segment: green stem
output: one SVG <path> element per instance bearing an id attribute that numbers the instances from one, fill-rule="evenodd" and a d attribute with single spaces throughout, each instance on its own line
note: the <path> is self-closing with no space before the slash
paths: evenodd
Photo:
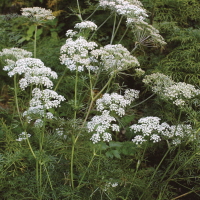
<path id="1" fill-rule="evenodd" d="M 71 160 L 70 170 L 71 180 L 71 186 L 74 190 L 74 175 L 73 172 L 74 174 L 73 170 L 74 162 L 74 157 L 75 143 L 75 138 L 73 134 L 72 135 L 72 145 Z"/>
<path id="2" fill-rule="evenodd" d="M 121 16 L 121 17 L 118 24 L 113 36 L 112 35 L 112 40 L 111 45 L 115 37 L 120 25 L 123 18 L 123 16 Z"/>
<path id="3" fill-rule="evenodd" d="M 148 97 L 148 98 L 137 104 L 130 107 L 131 108 L 133 108 L 145 102 L 149 99 L 155 95 L 156 94 L 152 94 L 152 95 Z"/>
<path id="4" fill-rule="evenodd" d="M 146 189 L 148 189 L 152 183 L 152 181 L 158 170 L 160 166 L 161 165 L 168 154 L 170 150 L 171 149 L 168 149 L 165 154 L 162 158 L 160 162 L 156 168 L 152 176 L 151 177 L 151 178 L 148 185 L 147 185 Z M 145 193 L 143 191 L 143 193 L 139 199 L 139 200 L 143 198 L 141 197 L 143 197 Z"/>
<path id="5" fill-rule="evenodd" d="M 85 21 L 87 20 L 94 15 L 94 14 L 98 9 L 100 6 L 97 6 L 95 10 L 93 11 L 91 15 L 86 18 Z"/>
<path id="6" fill-rule="evenodd" d="M 44 166 L 47 176 L 50 186 L 50 187 L 53 192 L 53 187 L 51 182 L 49 174 L 45 164 L 44 165 Z"/>
<path id="7" fill-rule="evenodd" d="M 131 54 L 136 50 L 139 45 L 140 44 L 136 42 L 135 45 L 135 46 L 130 53 Z"/>
<path id="8" fill-rule="evenodd" d="M 124 33 L 118 43 L 119 45 L 126 34 L 129 28 L 130 27 L 127 27 Z"/>
<path id="9" fill-rule="evenodd" d="M 36 58 L 36 49 L 37 35 L 37 25 L 35 25 L 35 29 L 34 40 L 34 58 Z"/>
<path id="10" fill-rule="evenodd" d="M 113 14 L 109 15 L 109 17 L 99 26 L 98 27 L 93 33 L 89 39 L 88 41 L 92 41 L 91 40 L 96 32 L 110 19 L 112 15 Z"/>
<path id="11" fill-rule="evenodd" d="M 112 34 L 110 44 L 112 44 L 114 37 L 115 30 L 116 22 L 116 12 L 114 16 L 114 21 Z"/>
<path id="12" fill-rule="evenodd" d="M 75 131 L 73 131 L 72 136 L 72 145 L 71 160 L 71 164 L 70 168 L 71 172 L 71 186 L 74 190 L 74 175 L 73 170 L 74 162 L 74 158 L 75 142 L 76 144 L 74 134 Z M 74 125 L 73 124 L 75 130 L 76 125 L 76 121 L 77 109 L 77 95 L 78 87 L 77 89 L 78 83 L 78 67 L 76 70 L 75 88 L 73 89 L 75 90 L 74 103 L 74 123 L 73 121 Z"/>
<path id="13" fill-rule="evenodd" d="M 95 156 L 96 156 L 95 149 L 93 151 L 93 155 L 88 165 L 86 170 L 85 171 L 85 172 L 82 177 L 80 181 L 79 182 L 78 186 L 76 187 L 79 188 L 80 187 L 83 180 L 87 172 L 93 161 Z"/>
<path id="14" fill-rule="evenodd" d="M 79 13 L 78 16 L 81 21 L 83 21 L 81 14 L 80 5 L 79 4 L 79 0 L 77 0 L 77 5 Z"/>
<path id="15" fill-rule="evenodd" d="M 115 75 L 114 73 L 113 73 L 108 81 L 101 90 L 95 97 L 93 97 L 90 103 L 88 110 L 86 114 L 86 116 L 80 129 L 80 131 L 75 139 L 75 144 L 76 142 L 77 141 L 79 136 L 80 136 L 81 132 L 81 131 L 85 125 L 85 124 L 87 120 L 91 110 L 94 102 L 102 93 L 110 83 Z"/>
<path id="16" fill-rule="evenodd" d="M 56 91 L 60 83 L 65 75 L 68 68 L 66 66 L 65 69 L 62 75 L 58 81 L 54 89 L 54 91 Z"/>
<path id="17" fill-rule="evenodd" d="M 134 174 L 134 176 L 128 191 L 126 197 L 126 199 L 124 200 L 127 200 L 133 184 L 133 182 L 137 174 L 139 168 L 141 164 L 141 162 L 143 159 L 146 151 L 147 145 L 146 145 L 142 155 L 141 158 L 142 159 L 139 159 L 136 166 L 136 170 Z"/>
<path id="18" fill-rule="evenodd" d="M 17 86 L 17 79 L 16 81 L 17 78 L 15 73 L 14 78 L 14 86 L 15 98 L 15 102 L 18 114 L 22 127 L 24 128 L 24 123 L 23 123 L 19 109 L 19 106 L 17 94 L 18 89 Z"/>

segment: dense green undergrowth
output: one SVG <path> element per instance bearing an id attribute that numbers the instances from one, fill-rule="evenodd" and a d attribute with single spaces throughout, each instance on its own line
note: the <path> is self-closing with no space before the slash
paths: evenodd
<path id="1" fill-rule="evenodd" d="M 199 174 L 200 151 L 199 144 L 200 120 L 199 55 L 199 34 L 200 18 L 198 12 L 200 4 L 197 0 L 168 0 L 152 1 L 148 0 L 136 1 L 121 1 L 129 4 L 123 9 L 130 12 L 122 13 L 123 7 L 118 0 L 114 0 L 115 6 L 109 4 L 103 5 L 106 1 L 68 1 L 44 1 L 34 2 L 27 1 L 19 2 L 15 8 L 18 14 L 5 13 L 0 16 L 0 88 L 0 199 L 10 200 L 14 199 L 77 200 L 99 199 L 106 200 L 171 200 L 180 199 L 187 200 L 200 198 L 200 180 Z M 33 7 L 40 6 L 52 9 L 54 14 L 41 9 L 42 15 L 37 15 L 38 8 L 20 11 L 18 7 Z M 10 4 L 2 0 L 0 5 L 9 11 Z M 121 6 L 117 11 L 116 5 Z M 133 20 L 129 24 L 127 19 Z M 26 16 L 29 11 L 32 15 Z"/>

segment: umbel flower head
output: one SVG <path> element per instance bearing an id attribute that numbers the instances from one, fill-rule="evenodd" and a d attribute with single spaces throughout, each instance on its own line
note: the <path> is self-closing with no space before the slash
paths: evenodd
<path id="1" fill-rule="evenodd" d="M 83 21 L 83 22 L 75 24 L 74 28 L 81 29 L 89 29 L 93 31 L 97 29 L 97 26 L 94 22 L 90 21 Z"/>
<path id="2" fill-rule="evenodd" d="M 161 124 L 160 123 L 160 118 L 151 116 L 145 117 L 144 117 L 138 120 L 138 124 L 134 124 L 129 128 L 136 134 L 133 140 L 132 141 L 138 145 L 148 141 L 152 141 L 154 143 L 160 142 L 162 140 L 170 140 L 171 144 L 173 145 L 177 145 L 179 144 L 186 139 L 194 140 L 192 139 L 194 139 L 192 136 L 192 132 L 194 132 L 190 124 L 183 124 L 173 125 L 171 126 L 165 122 Z"/>
<path id="3" fill-rule="evenodd" d="M 94 42 L 88 42 L 85 38 L 81 37 L 79 37 L 75 40 L 74 40 L 71 38 L 75 33 L 76 32 L 70 31 L 67 32 L 67 35 L 71 37 L 66 40 L 66 44 L 64 44 L 61 48 L 61 57 L 60 55 L 61 64 L 63 64 L 72 71 L 76 71 L 77 70 L 81 72 L 82 71 L 84 71 L 84 68 L 89 69 L 87 70 L 95 71 L 98 69 L 97 66 L 93 66 L 92 63 L 92 59 L 90 53 L 91 51 L 97 47 L 97 44 Z"/>
<path id="4" fill-rule="evenodd" d="M 29 7 L 27 8 L 23 8 L 21 9 L 22 13 L 22 15 L 29 18 L 33 21 L 36 22 L 40 22 L 48 20 L 52 20 L 56 17 L 54 15 L 53 17 L 52 11 L 48 9 L 48 10 L 44 8 L 38 7 Z"/>
<path id="5" fill-rule="evenodd" d="M 154 93 L 158 93 L 164 99 L 171 100 L 173 104 L 174 104 L 177 106 L 181 106 L 185 105 L 186 101 L 190 100 L 191 99 L 200 94 L 200 90 L 195 88 L 193 85 L 185 83 L 186 82 L 174 82 L 170 77 L 160 73 L 153 73 L 155 74 L 148 75 L 147 74 L 143 80 L 143 81 L 146 85 L 150 86 L 152 90 Z"/>
<path id="6" fill-rule="evenodd" d="M 23 78 L 19 81 L 20 87 L 23 90 L 27 87 L 32 84 L 37 85 L 42 85 L 48 88 L 52 88 L 53 84 L 51 80 L 49 78 L 57 79 L 57 73 L 53 71 L 49 68 L 45 66 L 43 62 L 39 59 L 33 58 L 25 58 L 23 59 L 19 59 L 13 66 L 7 67 L 9 66 L 4 67 L 4 70 L 9 71 L 8 74 L 11 77 L 15 75 L 15 74 L 24 75 L 24 78 Z"/>
<path id="7" fill-rule="evenodd" d="M 119 132 L 120 128 L 118 124 L 116 124 L 117 121 L 116 116 L 122 117 L 125 113 L 125 107 L 129 106 L 135 99 L 139 97 L 139 91 L 132 89 L 129 89 L 125 90 L 124 96 L 120 95 L 116 93 L 112 93 L 110 94 L 106 93 L 101 97 L 103 98 L 98 99 L 96 103 L 97 107 L 97 111 L 101 112 L 103 114 L 94 116 L 87 124 L 87 126 L 88 132 L 92 132 L 93 134 L 90 140 L 94 143 L 97 143 L 102 140 L 102 141 L 106 141 L 108 142 L 112 140 L 112 136 L 110 132 Z"/>
<path id="8" fill-rule="evenodd" d="M 3 52 L 0 52 L 0 56 L 2 56 L 6 58 L 5 61 L 7 64 L 7 66 L 4 66 L 3 70 L 5 71 L 9 71 L 13 69 L 15 64 L 17 60 L 25 58 L 29 58 L 32 57 L 32 53 L 23 49 L 19 48 L 12 48 L 8 49 L 6 48 L 1 51 Z"/>
<path id="9" fill-rule="evenodd" d="M 102 65 L 102 69 L 111 73 L 117 73 L 117 72 L 125 70 L 131 67 L 135 67 L 140 65 L 136 57 L 132 56 L 128 50 L 120 44 L 113 45 L 109 44 L 99 49 L 94 50 L 90 53 L 94 56 L 95 59 L 100 59 L 100 64 Z"/>

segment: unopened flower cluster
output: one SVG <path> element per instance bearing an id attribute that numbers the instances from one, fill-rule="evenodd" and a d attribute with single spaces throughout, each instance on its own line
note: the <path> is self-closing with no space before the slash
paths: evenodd
<path id="1" fill-rule="evenodd" d="M 181 143 L 184 139 L 188 139 L 191 138 L 193 130 L 191 126 L 191 125 L 180 124 L 171 126 L 165 122 L 160 124 L 160 118 L 156 117 L 148 116 L 150 117 L 145 117 L 138 120 L 138 124 L 135 124 L 129 127 L 136 134 L 137 134 L 132 141 L 138 145 L 143 143 L 147 141 L 151 141 L 154 143 L 160 142 L 162 140 L 170 140 L 172 145 L 177 145 Z"/>
<path id="2" fill-rule="evenodd" d="M 170 100 L 176 105 L 178 106 L 182 106 L 185 105 L 187 100 L 191 99 L 196 96 L 200 94 L 200 90 L 195 88 L 193 85 L 185 83 L 186 82 L 179 82 L 177 83 L 173 81 L 170 77 L 160 73 L 153 73 L 155 74 L 147 75 L 143 80 L 143 82 L 147 85 L 151 87 L 153 92 L 160 94 L 162 98 Z"/>
<path id="3" fill-rule="evenodd" d="M 76 71 L 77 70 L 81 72 L 84 71 L 84 67 L 85 68 L 92 71 L 96 71 L 98 68 L 99 67 L 95 66 L 92 65 L 93 61 L 90 55 L 90 52 L 97 47 L 97 44 L 94 42 L 89 42 L 81 36 L 74 40 L 71 38 L 73 37 L 75 33 L 71 30 L 66 34 L 71 37 L 67 39 L 65 45 L 62 46 L 60 51 L 61 55 L 60 58 L 61 64 L 63 64 L 72 71 Z"/>
<path id="4" fill-rule="evenodd" d="M 114 45 L 110 45 L 110 44 L 95 50 L 94 49 L 91 53 L 96 59 L 100 58 L 100 63 L 102 66 L 103 70 L 110 71 L 108 72 L 113 73 L 125 70 L 131 67 L 135 67 L 140 65 L 136 57 L 132 56 L 128 50 L 120 44 Z"/>
<path id="5" fill-rule="evenodd" d="M 23 8 L 21 9 L 22 13 L 22 16 L 28 17 L 29 18 L 35 22 L 41 22 L 47 20 L 52 20 L 56 17 L 54 15 L 53 17 L 52 11 L 48 9 L 48 10 L 44 8 L 38 7 L 26 7 L 28 8 Z"/>
<path id="6" fill-rule="evenodd" d="M 139 97 L 139 91 L 138 91 L 131 89 L 130 90 L 126 90 L 124 96 L 120 95 L 116 93 L 108 94 L 107 93 L 102 96 L 102 98 L 98 99 L 96 103 L 97 107 L 97 111 L 101 112 L 103 114 L 94 116 L 87 124 L 87 126 L 88 132 L 92 132 L 94 133 L 92 137 L 91 136 L 91 140 L 93 143 L 97 143 L 101 141 L 101 140 L 106 141 L 108 142 L 112 140 L 112 136 L 110 132 L 114 131 L 119 132 L 120 128 L 115 117 L 113 116 L 117 116 L 121 117 L 126 114 L 125 113 L 125 107 L 126 107 L 132 103 L 135 99 Z"/>
<path id="7" fill-rule="evenodd" d="M 81 29 L 89 29 L 93 31 L 97 29 L 97 26 L 94 22 L 90 21 L 84 21 L 80 23 L 77 23 L 74 27 L 74 28 Z"/>

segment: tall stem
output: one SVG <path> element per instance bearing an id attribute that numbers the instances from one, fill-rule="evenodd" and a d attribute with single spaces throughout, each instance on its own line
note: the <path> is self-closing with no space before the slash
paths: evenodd
<path id="1" fill-rule="evenodd" d="M 98 27 L 93 33 L 91 37 L 90 37 L 88 41 L 92 41 L 90 40 L 92 39 L 96 32 L 97 31 L 111 18 L 112 14 L 110 15 L 109 16 L 99 27 L 98 25 Z"/>
<path id="2" fill-rule="evenodd" d="M 112 44 L 114 37 L 115 30 L 116 22 L 116 12 L 114 16 L 114 21 L 112 34 L 110 44 Z"/>
<path id="3" fill-rule="evenodd" d="M 79 136 L 80 136 L 81 132 L 81 131 L 85 125 L 85 124 L 87 120 L 91 110 L 94 102 L 102 93 L 106 88 L 109 84 L 110 86 L 110 84 L 112 80 L 115 75 L 114 73 L 113 73 L 108 81 L 97 95 L 93 97 L 88 108 L 88 110 L 86 114 L 85 118 L 82 125 L 80 129 L 80 131 L 76 137 L 75 140 L 75 144 L 76 142 L 77 141 Z"/>
<path id="4" fill-rule="evenodd" d="M 35 28 L 34 41 L 34 58 L 36 58 L 36 49 L 37 35 L 37 25 L 36 23 Z"/>
<path id="5" fill-rule="evenodd" d="M 78 88 L 77 90 L 78 80 L 78 67 L 76 70 L 76 75 L 75 86 L 74 91 L 75 89 L 74 104 L 74 123 L 73 121 L 74 130 L 72 134 L 72 139 L 71 137 L 72 143 L 71 159 L 71 164 L 70 168 L 71 174 L 70 172 L 71 176 L 71 186 L 74 190 L 74 174 L 73 170 L 74 162 L 74 158 L 75 142 L 76 144 L 75 139 L 74 133 L 75 131 L 76 122 L 77 108 L 77 92 Z"/>
<path id="6" fill-rule="evenodd" d="M 67 69 L 67 67 L 65 67 L 65 69 L 62 75 L 58 81 L 54 89 L 54 91 L 56 91 L 59 85 L 66 73 Z"/>
<path id="7" fill-rule="evenodd" d="M 81 14 L 80 5 L 79 4 L 79 0 L 77 0 L 77 5 L 79 12 L 78 18 L 79 17 L 82 22 L 83 20 Z"/>
<path id="8" fill-rule="evenodd" d="M 15 98 L 15 102 L 17 110 L 18 115 L 22 126 L 24 129 L 24 123 L 23 123 L 19 109 L 19 106 L 17 94 L 18 89 L 17 86 L 17 79 L 16 81 L 17 77 L 15 76 L 17 76 L 15 73 L 14 78 L 14 86 Z"/>
<path id="9" fill-rule="evenodd" d="M 121 17 L 118 24 L 116 29 L 112 38 L 112 42 L 113 42 L 114 39 L 119 28 L 122 20 L 123 18 L 123 16 L 121 16 Z M 111 44 L 112 44 L 112 43 L 111 43 Z"/>

